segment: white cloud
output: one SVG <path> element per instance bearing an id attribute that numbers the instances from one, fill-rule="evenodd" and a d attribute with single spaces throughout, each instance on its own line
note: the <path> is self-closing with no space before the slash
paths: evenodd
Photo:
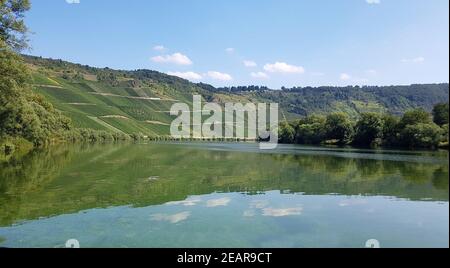
<path id="1" fill-rule="evenodd" d="M 80 0 L 66 0 L 66 3 L 71 4 L 80 4 Z"/>
<path id="2" fill-rule="evenodd" d="M 233 80 L 232 76 L 226 73 L 223 73 L 215 71 L 208 71 L 206 75 L 213 79 L 223 81 L 229 81 Z"/>
<path id="3" fill-rule="evenodd" d="M 280 217 L 296 215 L 301 215 L 301 214 L 303 210 L 301 207 L 296 207 L 294 208 L 287 208 L 279 209 L 269 208 L 265 208 L 264 207 L 262 216 Z"/>
<path id="4" fill-rule="evenodd" d="M 264 66 L 264 70 L 274 73 L 297 73 L 301 74 L 305 72 L 304 68 L 300 66 L 290 65 L 286 63 L 282 62 L 278 62 L 271 64 L 267 64 Z"/>
<path id="5" fill-rule="evenodd" d="M 423 57 L 415 57 L 417 58 L 405 59 L 407 58 L 400 60 L 404 63 L 421 63 L 425 61 L 425 58 Z"/>
<path id="6" fill-rule="evenodd" d="M 369 5 L 376 4 L 380 4 L 381 2 L 381 0 L 366 0 L 366 3 L 371 4 Z"/>
<path id="7" fill-rule="evenodd" d="M 227 206 L 231 200 L 231 199 L 226 197 L 224 198 L 214 199 L 208 200 L 206 206 L 209 207 Z"/>
<path id="8" fill-rule="evenodd" d="M 152 215 L 152 220 L 157 221 L 166 221 L 174 224 L 185 220 L 189 217 L 191 213 L 189 212 L 180 212 L 182 213 L 175 214 L 169 215 L 171 214 L 158 214 Z"/>
<path id="9" fill-rule="evenodd" d="M 244 60 L 243 63 L 245 67 L 255 67 L 257 66 L 256 62 L 249 60 Z"/>
<path id="10" fill-rule="evenodd" d="M 266 73 L 262 72 L 253 72 L 249 75 L 251 75 L 251 77 L 261 79 L 268 79 L 269 77 Z"/>
<path id="11" fill-rule="evenodd" d="M 153 47 L 153 50 L 159 51 L 163 51 L 167 49 L 162 45 L 157 45 Z"/>
<path id="12" fill-rule="evenodd" d="M 200 74 L 190 71 L 187 72 L 169 72 L 166 74 L 170 75 L 175 76 L 188 80 L 201 80 L 203 78 Z"/>
<path id="13" fill-rule="evenodd" d="M 160 56 L 156 56 L 152 58 L 152 62 L 153 61 L 157 63 L 170 63 L 180 65 L 190 65 L 193 63 L 192 62 L 187 56 L 180 53 L 173 53 L 175 54 Z"/>
<path id="14" fill-rule="evenodd" d="M 230 54 L 234 53 L 235 51 L 235 49 L 230 47 L 231 48 L 226 48 L 225 51 Z"/>
<path id="15" fill-rule="evenodd" d="M 345 81 L 347 81 L 351 79 L 351 76 L 350 75 L 346 73 L 342 73 L 340 76 L 340 80 Z"/>

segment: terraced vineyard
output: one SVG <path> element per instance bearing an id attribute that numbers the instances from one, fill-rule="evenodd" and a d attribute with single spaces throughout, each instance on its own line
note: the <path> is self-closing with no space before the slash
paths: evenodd
<path id="1" fill-rule="evenodd" d="M 58 109 L 71 118 L 75 127 L 120 132 L 129 134 L 136 133 L 156 136 L 169 134 L 170 124 L 174 118 L 169 111 L 174 102 L 183 102 L 192 107 L 192 94 L 201 94 L 205 101 L 218 103 L 233 102 L 251 102 L 280 103 L 280 120 L 291 120 L 312 114 L 324 114 L 337 111 L 342 111 L 356 118 L 360 112 L 385 112 L 399 115 L 409 109 L 420 107 L 430 111 L 434 104 L 448 99 L 449 84 L 441 84 L 380 87 L 340 87 L 298 88 L 275 90 L 264 88 L 255 89 L 251 87 L 231 88 L 217 88 L 204 84 L 195 84 L 180 78 L 149 70 L 124 71 L 105 68 L 96 68 L 62 61 L 29 56 L 24 56 L 25 60 L 32 71 L 33 82 L 35 90 L 44 96 Z"/>
<path id="2" fill-rule="evenodd" d="M 90 128 L 98 130 L 110 130 L 128 133 L 142 133 L 152 135 L 164 135 L 169 133 L 169 126 L 172 119 L 168 112 L 175 99 L 169 98 L 166 96 L 158 96 L 153 93 L 150 88 L 141 88 L 137 89 L 129 88 L 119 88 L 106 85 L 100 82 L 84 80 L 82 81 L 69 81 L 60 77 L 54 76 L 50 78 L 44 77 L 38 73 L 33 73 L 34 82 L 36 91 L 45 96 L 58 109 L 71 118 L 76 127 L 85 128 Z"/>

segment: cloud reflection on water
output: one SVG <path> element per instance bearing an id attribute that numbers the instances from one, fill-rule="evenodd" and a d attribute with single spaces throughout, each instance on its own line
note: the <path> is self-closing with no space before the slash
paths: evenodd
<path id="1" fill-rule="evenodd" d="M 175 214 L 155 214 L 151 216 L 153 221 L 166 221 L 174 224 L 186 220 L 191 214 L 190 212 L 186 211 L 184 212 L 183 212 Z"/>
<path id="2" fill-rule="evenodd" d="M 231 200 L 231 198 L 227 197 L 223 197 L 225 198 L 214 199 L 208 200 L 206 204 L 207 207 L 214 207 L 223 206 L 227 206 Z"/>

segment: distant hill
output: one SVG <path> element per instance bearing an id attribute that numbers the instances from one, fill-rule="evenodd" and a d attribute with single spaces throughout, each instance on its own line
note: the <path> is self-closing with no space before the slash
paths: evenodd
<path id="1" fill-rule="evenodd" d="M 420 107 L 430 111 L 435 104 L 449 99 L 449 84 L 437 84 L 378 87 L 309 87 L 274 90 L 264 87 L 246 87 L 218 88 L 202 83 L 196 84 L 180 78 L 149 70 L 126 71 L 92 67 L 63 61 L 30 56 L 24 56 L 25 61 L 32 71 L 33 82 L 35 90 L 44 96 L 59 110 L 72 119 L 73 123 L 77 127 L 117 131 L 128 133 L 141 133 L 151 135 L 169 135 L 169 126 L 173 118 L 168 114 L 172 103 L 181 101 L 192 105 L 192 94 L 201 94 L 205 100 L 221 103 L 228 102 L 276 102 L 280 104 L 281 117 L 290 120 L 314 113 L 321 114 L 337 111 L 343 111 L 353 116 L 366 111 L 386 112 L 399 115 L 410 109 Z"/>
<path id="2" fill-rule="evenodd" d="M 361 87 L 357 86 L 339 87 L 308 87 L 285 89 L 280 91 L 268 90 L 247 92 L 243 91 L 243 95 L 269 101 L 277 102 L 291 117 L 295 117 L 299 115 L 306 116 L 304 115 L 329 113 L 337 111 L 342 111 L 356 117 L 360 112 L 377 112 L 381 113 L 385 112 L 397 115 L 401 115 L 408 110 L 420 107 L 430 111 L 432 110 L 434 105 L 440 102 L 448 101 L 449 95 L 449 84 L 418 84 L 420 85 L 400 86 L 365 86 Z"/>

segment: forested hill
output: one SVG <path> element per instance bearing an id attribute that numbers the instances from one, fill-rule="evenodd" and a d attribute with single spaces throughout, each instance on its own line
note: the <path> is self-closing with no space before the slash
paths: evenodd
<path id="1" fill-rule="evenodd" d="M 282 118 L 290 120 L 312 114 L 326 114 L 331 112 L 342 111 L 356 117 L 359 113 L 368 111 L 383 112 L 399 115 L 410 109 L 420 107 L 430 111 L 436 103 L 447 101 L 449 96 L 449 84 L 440 84 L 376 87 L 308 87 L 273 90 L 266 87 L 251 86 L 247 87 L 218 88 L 202 83 L 196 84 L 180 78 L 149 70 L 124 71 L 105 68 L 96 68 L 64 61 L 30 56 L 23 56 L 31 71 L 35 91 L 43 95 L 59 110 L 72 119 L 73 124 L 77 127 L 156 135 L 165 135 L 169 133 L 169 125 L 173 118 L 169 113 L 171 105 L 176 101 L 192 103 L 192 94 L 200 94 L 208 101 L 220 102 L 275 102 L 280 104 Z"/>
<path id="2" fill-rule="evenodd" d="M 398 115 L 402 114 L 407 110 L 420 107 L 430 111 L 436 103 L 448 101 L 449 95 L 449 83 L 443 83 L 441 84 L 417 84 L 406 86 L 358 86 L 336 87 L 305 87 L 283 88 L 280 90 L 271 90 L 266 87 L 251 86 L 245 87 L 215 88 L 208 88 L 217 92 L 242 95 L 279 103 L 288 112 L 294 115 L 309 115 L 315 113 L 328 113 L 338 111 L 342 111 L 354 115 L 359 113 L 368 111 L 379 112 L 387 112 Z"/>

